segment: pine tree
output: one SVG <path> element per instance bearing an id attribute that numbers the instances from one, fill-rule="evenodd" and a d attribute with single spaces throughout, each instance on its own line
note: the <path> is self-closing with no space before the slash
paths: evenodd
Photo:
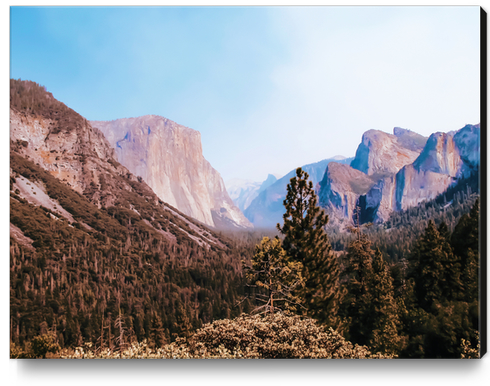
<path id="1" fill-rule="evenodd" d="M 472 284 L 465 275 L 466 263 L 472 259 L 471 245 L 477 238 L 472 234 L 471 215 L 461 218 L 451 237 L 444 222 L 437 229 L 431 220 L 424 233 L 418 241 L 410 258 L 410 264 L 408 278 L 413 284 L 415 299 L 409 310 L 410 317 L 406 326 L 406 330 L 410 336 L 410 341 L 408 345 L 407 356 L 433 358 L 460 358 L 462 348 L 460 343 L 462 338 L 476 344 L 478 322 L 477 299 L 474 304 L 467 301 L 470 297 L 467 285 Z M 477 218 L 477 209 L 473 209 L 472 214 Z M 477 220 L 473 225 L 477 230 Z"/>
<path id="2" fill-rule="evenodd" d="M 303 279 L 301 275 L 302 266 L 300 262 L 291 261 L 281 246 L 281 242 L 277 237 L 272 240 L 265 236 L 260 244 L 256 246 L 255 253 L 252 259 L 252 266 L 248 266 L 243 263 L 246 277 L 253 285 L 266 290 L 266 294 L 257 293 L 256 296 L 265 303 L 255 310 L 273 314 L 275 310 L 296 310 L 299 304 L 298 300 L 293 294 L 303 283 Z"/>
<path id="3" fill-rule="evenodd" d="M 415 283 L 415 292 L 418 303 L 420 307 L 429 313 L 434 305 L 440 303 L 443 298 L 443 286 L 441 285 L 444 279 L 444 261 L 448 259 L 445 255 L 447 252 L 444 246 L 444 241 L 437 230 L 432 220 L 430 220 L 424 233 L 416 245 L 413 253 L 410 257 L 411 271 L 408 276 L 413 278 Z"/>
<path id="4" fill-rule="evenodd" d="M 479 264 L 479 199 L 477 199 L 469 215 L 465 214 L 459 220 L 451 237 L 451 244 L 454 250 L 455 255 L 460 259 L 462 272 L 461 279 L 465 294 L 464 299 L 470 303 L 478 300 L 479 282 L 478 278 Z"/>
<path id="5" fill-rule="evenodd" d="M 166 342 L 165 334 L 162 321 L 159 315 L 155 313 L 152 320 L 152 323 L 150 331 L 150 345 L 156 348 L 162 347 Z"/>
<path id="6" fill-rule="evenodd" d="M 318 201 L 311 182 L 307 173 L 299 167 L 296 171 L 296 176 L 291 179 L 287 187 L 287 194 L 284 203 L 287 212 L 283 215 L 284 222 L 282 226 L 278 223 L 277 228 L 284 236 L 282 245 L 288 256 L 294 261 L 301 263 L 303 267 L 302 274 L 306 284 L 296 293 L 305 306 L 307 315 L 330 327 L 337 328 L 341 325 L 338 315 L 338 308 L 340 296 L 339 287 L 339 266 L 336 258 L 331 250 L 331 246 L 324 228 L 328 222 L 328 216 L 317 205 Z"/>
<path id="7" fill-rule="evenodd" d="M 374 251 L 371 248 L 371 241 L 363 234 L 359 233 L 357 238 L 349 244 L 347 252 L 347 266 L 345 270 L 347 277 L 347 282 L 345 286 L 347 293 L 343 300 L 341 309 L 343 314 L 349 322 L 349 327 L 347 333 L 348 338 L 354 342 L 363 345 L 368 343 L 370 334 L 372 330 L 370 325 L 371 315 L 370 305 L 372 301 L 370 290 L 370 280 L 372 273 L 372 259 Z"/>
<path id="8" fill-rule="evenodd" d="M 441 256 L 444 269 L 440 284 L 444 299 L 451 301 L 456 300 L 460 300 L 463 296 L 463 287 L 460 276 L 461 276 L 461 265 L 458 257 L 453 253 L 453 249 L 450 243 L 451 235 L 446 223 L 444 221 L 439 225 L 438 230 L 442 252 Z"/>
<path id="9" fill-rule="evenodd" d="M 402 340 L 400 336 L 400 319 L 398 313 L 398 306 L 394 296 L 393 280 L 378 248 L 374 255 L 372 263 L 372 271 L 369 282 L 369 291 L 371 295 L 371 301 L 370 306 L 371 310 L 372 330 L 371 336 L 368 342 L 368 346 L 375 352 L 379 351 L 383 353 L 398 354 L 401 348 Z"/>

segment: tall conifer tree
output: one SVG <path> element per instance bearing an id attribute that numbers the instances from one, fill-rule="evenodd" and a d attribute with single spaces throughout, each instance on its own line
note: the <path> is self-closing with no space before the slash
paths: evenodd
<path id="1" fill-rule="evenodd" d="M 341 323 L 338 317 L 338 309 L 340 293 L 339 288 L 339 267 L 336 256 L 332 253 L 328 237 L 324 228 L 328 222 L 328 216 L 317 205 L 318 201 L 308 174 L 299 167 L 296 171 L 296 176 L 291 179 L 287 187 L 287 194 L 284 203 L 286 209 L 283 226 L 277 225 L 278 230 L 284 235 L 283 247 L 287 254 L 292 260 L 302 263 L 303 267 L 302 275 L 305 281 L 303 288 L 298 291 L 298 295 L 302 300 L 309 316 L 316 319 L 321 323 L 337 329 Z"/>
<path id="2" fill-rule="evenodd" d="M 444 260 L 446 260 L 444 256 L 446 252 L 442 246 L 443 241 L 433 221 L 431 219 L 424 233 L 415 246 L 414 251 L 410 257 L 411 265 L 411 271 L 408 277 L 413 277 L 415 284 L 415 292 L 418 303 L 420 307 L 429 312 L 434 304 L 440 303 L 443 297 L 443 286 L 441 285 L 444 277 Z"/>
<path id="3" fill-rule="evenodd" d="M 371 293 L 371 304 L 370 302 L 372 325 L 372 332 L 368 344 L 374 352 L 379 351 L 385 353 L 397 354 L 401 348 L 401 338 L 399 334 L 401 328 L 397 305 L 394 295 L 393 280 L 378 248 L 374 255 L 372 263 L 372 272 L 370 276 L 369 292 Z"/>
<path id="4" fill-rule="evenodd" d="M 459 220 L 451 237 L 451 244 L 455 253 L 460 260 L 461 264 L 461 279 L 465 294 L 464 299 L 470 303 L 478 300 L 479 282 L 478 278 L 479 262 L 479 200 L 477 199 L 469 215 L 465 214 Z"/>
<path id="5" fill-rule="evenodd" d="M 363 234 L 359 232 L 357 236 L 349 245 L 347 252 L 347 266 L 345 272 L 347 275 L 347 284 L 346 282 L 347 293 L 342 303 L 342 310 L 349 322 L 348 336 L 350 340 L 362 345 L 368 344 L 369 336 L 371 331 L 370 320 L 371 316 L 370 314 L 371 294 L 369 290 L 370 280 L 372 272 L 372 257 L 373 253 L 370 240 Z"/>

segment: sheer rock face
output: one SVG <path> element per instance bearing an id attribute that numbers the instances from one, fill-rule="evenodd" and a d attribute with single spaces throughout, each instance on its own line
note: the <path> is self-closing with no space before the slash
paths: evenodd
<path id="1" fill-rule="evenodd" d="M 395 200 L 396 204 L 394 210 L 403 210 L 416 205 L 423 201 L 435 198 L 438 194 L 442 193 L 453 183 L 462 177 L 467 177 L 479 167 L 480 153 L 480 124 L 476 125 L 468 125 L 456 132 L 442 133 L 438 132 L 431 135 L 423 151 L 414 163 L 405 167 L 397 173 L 396 178 Z"/>
<path id="2" fill-rule="evenodd" d="M 347 168 L 327 170 L 320 191 L 320 204 L 337 217 L 353 220 L 352 208 L 359 204 L 365 221 L 381 222 L 387 220 L 392 211 L 404 210 L 427 200 L 433 199 L 462 177 L 467 177 L 478 168 L 480 156 L 480 124 L 468 125 L 456 132 L 442 133 L 434 133 L 428 139 L 407 130 L 395 128 L 393 135 L 371 130 L 365 133 L 356 153 L 356 157 L 351 164 L 352 168 L 358 169 L 362 174 L 355 174 Z M 348 181 L 357 180 L 359 185 L 364 186 L 368 175 L 373 182 L 369 189 L 353 189 Z"/>
<path id="3" fill-rule="evenodd" d="M 328 209 L 328 212 L 333 215 L 332 222 L 340 218 L 345 218 L 352 219 L 354 215 L 354 211 L 360 196 L 367 194 L 376 182 L 370 176 L 348 165 L 332 162 L 328 164 L 323 180 L 320 184 L 319 198 L 320 205 Z"/>
<path id="4" fill-rule="evenodd" d="M 253 227 L 233 203 L 226 191 L 224 183 L 220 175 L 203 156 L 200 133 L 196 131 L 159 116 L 150 115 L 136 118 L 120 119 L 106 122 L 98 121 L 91 122 L 92 126 L 99 128 L 115 150 L 117 160 L 134 174 L 142 178 L 162 200 L 168 203 L 184 213 L 208 225 L 220 228 L 227 227 L 248 228 Z"/>
<path id="5" fill-rule="evenodd" d="M 357 150 L 356 155 L 350 166 L 355 169 L 359 170 L 368 175 L 372 175 L 380 178 L 398 172 L 402 167 L 415 161 L 424 147 L 427 138 L 405 129 L 395 128 L 394 134 L 390 134 L 376 130 L 369 130 L 363 134 L 362 141 Z"/>
<path id="6" fill-rule="evenodd" d="M 93 127 L 85 120 L 79 125 L 61 130 L 52 130 L 56 125 L 54 121 L 49 119 L 27 115 L 10 109 L 10 140 L 16 147 L 18 153 L 36 163 L 79 193 L 85 195 L 89 191 L 94 192 L 90 198 L 99 205 L 111 206 L 114 202 L 114 196 L 109 194 L 105 195 L 103 189 L 99 189 L 103 183 L 110 188 L 111 183 L 106 176 L 114 174 L 127 174 L 127 169 L 113 162 L 114 156 L 114 151 L 101 132 Z"/>

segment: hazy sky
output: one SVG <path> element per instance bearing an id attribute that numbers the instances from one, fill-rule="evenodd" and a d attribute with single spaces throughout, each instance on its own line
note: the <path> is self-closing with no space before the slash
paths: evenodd
<path id="1" fill-rule="evenodd" d="M 468 123 L 475 124 L 480 122 L 479 7 L 400 7 L 151 7 L 139 8 L 81 7 L 11 7 L 10 77 L 31 80 L 45 86 L 57 98 L 89 120 L 108 120 L 152 114 L 160 115 L 201 132 L 204 156 L 226 179 L 243 178 L 261 181 L 270 173 L 283 175 L 295 167 L 338 155 L 353 156 L 364 132 L 372 128 L 391 132 L 396 125 L 426 135 L 439 131 L 457 130 Z"/>

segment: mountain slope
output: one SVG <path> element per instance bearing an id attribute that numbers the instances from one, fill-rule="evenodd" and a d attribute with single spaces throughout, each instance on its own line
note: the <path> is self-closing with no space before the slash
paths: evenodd
<path id="1" fill-rule="evenodd" d="M 252 227 L 230 198 L 220 175 L 203 156 L 200 136 L 199 132 L 176 123 L 160 116 L 149 115 L 140 117 L 121 119 L 110 121 L 92 121 L 91 124 L 102 131 L 115 151 L 118 161 L 136 175 L 142 178 L 151 187 L 158 197 L 188 215 L 210 226 L 221 228 L 231 228 L 246 229 Z"/>
<path id="2" fill-rule="evenodd" d="M 293 170 L 278 180 L 258 195 L 244 212 L 245 216 L 253 223 L 255 227 L 262 228 L 274 228 L 277 224 L 283 221 L 282 217 L 285 212 L 283 202 L 286 196 L 287 188 L 291 178 L 295 177 L 295 170 Z M 338 156 L 330 159 L 323 160 L 319 162 L 302 166 L 302 169 L 307 172 L 317 193 L 319 189 L 319 184 L 322 179 L 328 164 L 332 162 L 347 164 L 351 162 L 352 158 L 346 158 Z"/>
<path id="3" fill-rule="evenodd" d="M 227 190 L 231 198 L 241 211 L 244 212 L 255 198 L 264 190 L 270 186 L 277 181 L 277 177 L 271 174 L 269 174 L 267 178 L 261 183 L 248 180 L 235 179 L 227 182 Z"/>
<path id="4" fill-rule="evenodd" d="M 12 342 L 21 345 L 48 329 L 53 330 L 62 346 L 77 345 L 80 341 L 109 344 L 108 330 L 116 331 L 116 316 L 120 314 L 129 334 L 126 339 L 172 340 L 178 334 L 185 335 L 197 327 L 216 318 L 240 314 L 247 303 L 236 307 L 242 288 L 241 260 L 248 255 L 248 251 L 233 246 L 230 241 L 160 200 L 148 186 L 112 158 L 113 151 L 101 133 L 95 129 L 82 117 L 55 99 L 43 88 L 32 82 L 11 80 L 10 181 L 10 289 Z"/>

